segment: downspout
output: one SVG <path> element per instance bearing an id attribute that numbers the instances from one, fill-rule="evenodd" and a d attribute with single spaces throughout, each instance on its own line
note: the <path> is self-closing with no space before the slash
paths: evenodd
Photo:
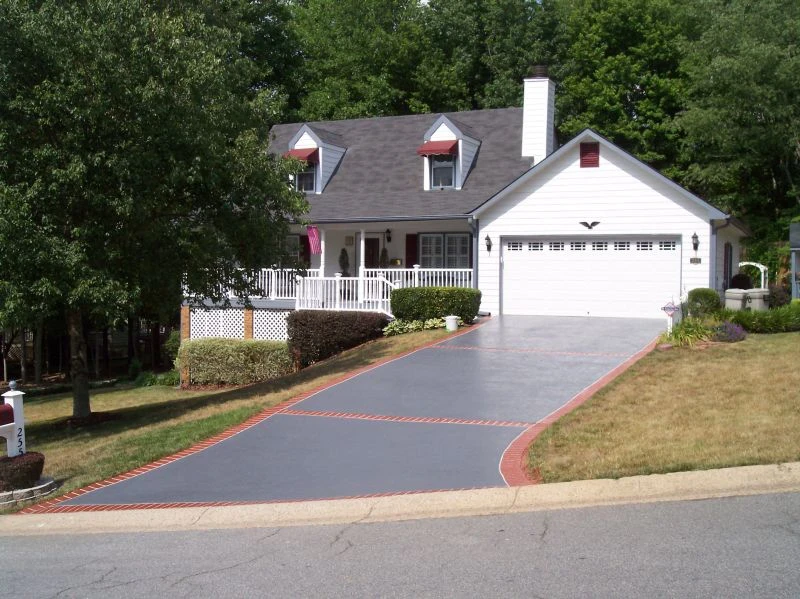
<path id="1" fill-rule="evenodd" d="M 473 288 L 478 289 L 478 276 L 479 254 L 479 241 L 478 237 L 479 231 L 479 226 L 478 219 L 470 215 L 467 220 L 469 226 L 472 234 L 472 257 L 473 273 L 472 275 L 473 279 L 472 284 Z"/>

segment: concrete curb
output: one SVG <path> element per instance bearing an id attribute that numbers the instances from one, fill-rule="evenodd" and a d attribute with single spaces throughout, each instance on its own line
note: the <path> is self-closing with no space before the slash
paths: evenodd
<path id="1" fill-rule="evenodd" d="M 431 518 L 477 516 L 624 504 L 703 499 L 785 492 L 800 492 L 800 462 L 785 464 L 743 467 L 631 477 L 614 480 L 606 479 L 518 487 L 439 492 L 374 498 L 257 504 L 217 507 L 197 507 L 151 510 L 132 510 L 0 516 L 0 536 L 178 531 L 379 522 Z"/>

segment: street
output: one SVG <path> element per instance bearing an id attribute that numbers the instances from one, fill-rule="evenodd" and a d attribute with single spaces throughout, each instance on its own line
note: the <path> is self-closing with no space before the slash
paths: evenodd
<path id="1" fill-rule="evenodd" d="M 120 534 L 83 534 L 0 538 L 3 597 L 344 597 L 756 597 L 800 597 L 800 493 L 787 493 L 747 497 L 546 511 L 512 515 L 327 526 Z"/>

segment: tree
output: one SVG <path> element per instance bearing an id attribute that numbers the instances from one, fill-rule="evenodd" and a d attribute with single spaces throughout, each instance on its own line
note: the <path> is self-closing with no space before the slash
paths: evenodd
<path id="1" fill-rule="evenodd" d="M 671 120 L 682 109 L 683 77 L 679 69 L 682 55 L 679 43 L 686 22 L 683 15 L 685 3 L 674 0 L 611 0 L 599 3 L 594 0 L 563 0 L 545 2 L 553 68 L 551 72 L 559 86 L 556 101 L 557 127 L 562 138 L 569 139 L 585 128 L 591 127 L 641 159 L 671 175 L 677 154 L 677 136 Z"/>
<path id="2" fill-rule="evenodd" d="M 273 3 L 228 2 L 223 5 L 212 1 L 157 3 L 141 0 L 66 3 L 5 0 L 0 9 L 0 186 L 0 306 L 19 317 L 24 310 L 48 312 L 64 306 L 72 346 L 73 418 L 90 416 L 84 324 L 86 316 L 105 323 L 124 316 L 153 295 L 154 289 L 184 284 L 189 296 L 221 299 L 222 282 L 244 295 L 254 290 L 247 273 L 278 260 L 290 217 L 300 217 L 306 202 L 286 184 L 291 166 L 266 152 L 269 119 L 280 113 L 281 91 L 270 79 L 269 59 L 257 38 L 272 17 Z"/>
<path id="3" fill-rule="evenodd" d="M 543 57 L 539 19 L 541 12 L 539 3 L 529 0 L 431 0 L 422 10 L 425 51 L 414 73 L 413 107 L 416 112 L 465 110 L 522 105 L 522 79 Z"/>
<path id="4" fill-rule="evenodd" d="M 753 230 L 752 257 L 767 262 L 774 273 L 779 261 L 773 242 L 785 240 L 790 219 L 800 215 L 800 32 L 800 4 L 791 0 L 763 0 L 756 3 L 745 0 L 705 0 L 696 4 L 693 14 L 698 30 L 686 43 L 686 57 L 682 65 L 688 77 L 687 106 L 676 122 L 684 134 L 683 157 L 686 167 L 685 183 L 723 208 L 745 219 Z"/>
<path id="5" fill-rule="evenodd" d="M 292 30 L 301 50 L 303 65 L 295 75 L 304 83 L 295 118 L 306 121 L 400 114 L 408 112 L 408 97 L 413 71 L 423 46 L 418 23 L 419 0 L 305 0 L 292 3 Z"/>

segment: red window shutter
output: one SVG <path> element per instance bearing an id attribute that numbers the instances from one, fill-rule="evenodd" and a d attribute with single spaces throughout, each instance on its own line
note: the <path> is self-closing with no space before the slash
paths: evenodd
<path id="1" fill-rule="evenodd" d="M 589 143 L 580 143 L 580 168 L 593 167 L 599 167 L 599 143 L 595 142 Z"/>
<path id="2" fill-rule="evenodd" d="M 406 248 L 405 267 L 410 269 L 413 265 L 418 263 L 418 238 L 417 234 L 406 234 Z"/>
<path id="3" fill-rule="evenodd" d="M 301 235 L 300 238 L 300 253 L 300 257 L 302 261 L 306 266 L 310 266 L 311 252 L 309 239 L 308 235 Z"/>

